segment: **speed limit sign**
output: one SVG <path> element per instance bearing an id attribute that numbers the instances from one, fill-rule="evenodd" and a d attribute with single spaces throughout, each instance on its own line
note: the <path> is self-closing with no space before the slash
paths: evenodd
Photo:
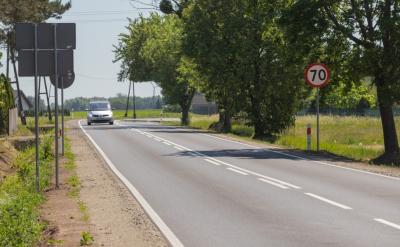
<path id="1" fill-rule="evenodd" d="M 305 79 L 308 84 L 312 87 L 319 88 L 321 88 L 325 86 L 329 83 L 330 79 L 330 71 L 326 65 L 318 63 L 319 64 L 311 64 L 306 68 L 305 73 Z"/>

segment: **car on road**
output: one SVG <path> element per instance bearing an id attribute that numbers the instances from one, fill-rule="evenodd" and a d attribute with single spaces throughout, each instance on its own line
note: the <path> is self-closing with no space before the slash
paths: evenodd
<path id="1" fill-rule="evenodd" d="M 87 125 L 91 125 L 93 123 L 108 123 L 111 125 L 115 124 L 114 123 L 113 114 L 111 106 L 109 102 L 107 101 L 93 101 L 89 103 L 89 107 L 87 110 Z"/>

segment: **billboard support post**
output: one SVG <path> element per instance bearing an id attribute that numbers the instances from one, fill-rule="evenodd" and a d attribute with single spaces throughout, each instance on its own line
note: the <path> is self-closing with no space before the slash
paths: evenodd
<path id="1" fill-rule="evenodd" d="M 38 84 L 38 45 L 37 24 L 34 24 L 34 65 L 35 69 L 34 74 L 34 94 L 35 94 L 34 98 L 35 120 L 35 151 L 36 173 L 36 188 L 39 193 L 40 190 L 40 153 L 39 149 L 40 145 L 39 140 L 39 130 L 38 111 L 39 105 Z"/>
<path id="2" fill-rule="evenodd" d="M 54 67 L 55 87 L 54 86 L 55 94 L 55 173 L 56 187 L 58 190 L 59 186 L 59 124 L 58 119 L 59 121 L 58 102 L 58 72 L 57 41 L 57 24 L 54 24 L 53 28 L 54 32 L 54 62 L 55 66 Z"/>

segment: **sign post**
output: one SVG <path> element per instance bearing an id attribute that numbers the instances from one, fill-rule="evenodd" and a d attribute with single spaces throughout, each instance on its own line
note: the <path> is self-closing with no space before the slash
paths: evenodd
<path id="1" fill-rule="evenodd" d="M 35 77 L 35 125 L 36 147 L 36 176 L 37 190 L 40 189 L 39 179 L 40 174 L 39 139 L 39 128 L 38 113 L 39 103 L 38 76 L 54 76 L 55 80 L 55 144 L 56 188 L 59 188 L 59 168 L 58 139 L 59 135 L 58 131 L 59 127 L 58 118 L 58 102 L 59 76 L 73 75 L 73 51 L 76 47 L 76 25 L 72 23 L 20 23 L 16 25 L 16 48 L 18 51 L 18 63 L 19 67 L 18 72 L 19 76 Z"/>
<path id="2" fill-rule="evenodd" d="M 309 86 L 313 88 L 317 88 L 316 110 L 317 112 L 317 151 L 320 151 L 320 111 L 319 107 L 320 95 L 320 89 L 326 86 L 330 81 L 330 71 L 328 67 L 324 64 L 318 63 L 313 63 L 315 64 L 310 64 L 306 69 L 304 75 L 306 81 Z"/>
<path id="3" fill-rule="evenodd" d="M 38 115 L 39 107 L 39 103 L 38 82 L 38 35 L 37 28 L 38 30 L 37 24 L 34 24 L 34 65 L 35 69 L 34 74 L 34 81 L 35 81 L 34 85 L 35 89 L 34 88 L 35 100 L 34 108 L 35 112 L 35 144 L 36 176 L 36 186 L 38 193 L 40 190 L 40 153 L 39 149 L 40 145 L 39 140 L 39 119 Z"/>

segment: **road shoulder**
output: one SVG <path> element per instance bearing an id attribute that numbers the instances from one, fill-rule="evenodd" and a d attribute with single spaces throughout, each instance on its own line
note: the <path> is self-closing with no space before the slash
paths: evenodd
<path id="1" fill-rule="evenodd" d="M 139 204 L 133 197 L 127 189 L 112 172 L 102 158 L 81 131 L 77 121 L 68 122 L 69 129 L 68 134 L 71 143 L 72 151 L 75 155 L 76 166 L 76 170 L 81 182 L 80 198 L 87 206 L 93 233 L 96 245 L 103 246 L 167 246 L 167 243 L 158 229 L 152 222 Z"/>

